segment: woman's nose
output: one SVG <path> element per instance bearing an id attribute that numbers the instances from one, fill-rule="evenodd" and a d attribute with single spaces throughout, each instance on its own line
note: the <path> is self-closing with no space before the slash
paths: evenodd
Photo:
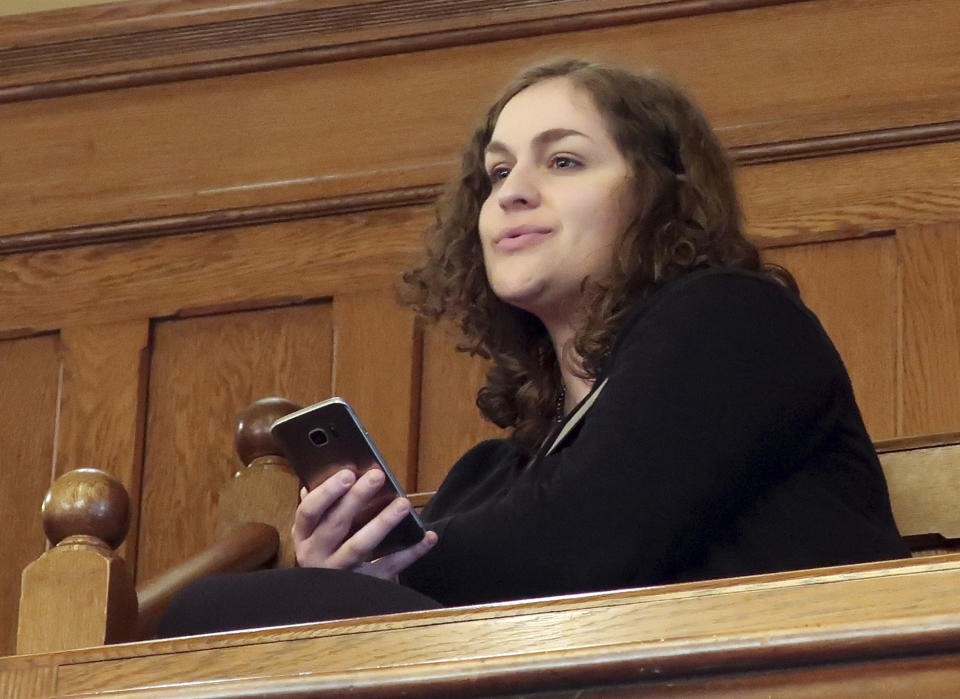
<path id="1" fill-rule="evenodd" d="M 515 166 L 501 183 L 498 193 L 498 201 L 501 207 L 505 210 L 517 208 L 534 208 L 540 204 L 540 193 L 534 176 L 524 168 Z"/>

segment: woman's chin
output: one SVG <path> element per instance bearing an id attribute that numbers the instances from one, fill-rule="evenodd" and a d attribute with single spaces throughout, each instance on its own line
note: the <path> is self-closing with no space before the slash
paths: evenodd
<path id="1" fill-rule="evenodd" d="M 533 312 L 532 308 L 536 306 L 543 293 L 543 289 L 541 284 L 533 283 L 528 284 L 501 284 L 493 286 L 493 290 L 500 300 L 511 305 Z"/>

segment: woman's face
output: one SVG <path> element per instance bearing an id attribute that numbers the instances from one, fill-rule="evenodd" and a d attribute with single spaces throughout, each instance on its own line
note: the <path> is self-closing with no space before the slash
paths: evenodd
<path id="1" fill-rule="evenodd" d="M 633 215 L 629 164 L 618 150 L 589 94 L 566 78 L 551 78 L 523 90 L 507 103 L 499 116 L 484 161 L 493 187 L 480 212 L 479 228 L 487 276 L 492 289 L 503 301 L 532 312 L 548 324 L 565 321 L 576 308 L 584 277 L 606 273 L 612 260 L 614 246 Z"/>

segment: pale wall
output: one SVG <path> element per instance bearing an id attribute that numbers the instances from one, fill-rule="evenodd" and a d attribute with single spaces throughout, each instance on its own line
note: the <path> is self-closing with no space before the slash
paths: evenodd
<path id="1" fill-rule="evenodd" d="M 0 0 L 0 15 L 8 15 L 64 8 L 98 4 L 105 4 L 103 0 Z"/>

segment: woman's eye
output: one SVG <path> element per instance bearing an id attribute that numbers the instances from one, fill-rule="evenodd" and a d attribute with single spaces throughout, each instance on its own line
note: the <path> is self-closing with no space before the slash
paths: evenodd
<path id="1" fill-rule="evenodd" d="M 558 155 L 559 156 L 554 156 L 551 162 L 552 167 L 559 169 L 566 169 L 578 167 L 581 163 L 573 157 L 568 156 Z"/>
<path id="2" fill-rule="evenodd" d="M 503 180 L 509 175 L 510 169 L 505 166 L 497 166 L 492 168 L 488 172 L 488 176 L 491 182 L 498 182 Z"/>

